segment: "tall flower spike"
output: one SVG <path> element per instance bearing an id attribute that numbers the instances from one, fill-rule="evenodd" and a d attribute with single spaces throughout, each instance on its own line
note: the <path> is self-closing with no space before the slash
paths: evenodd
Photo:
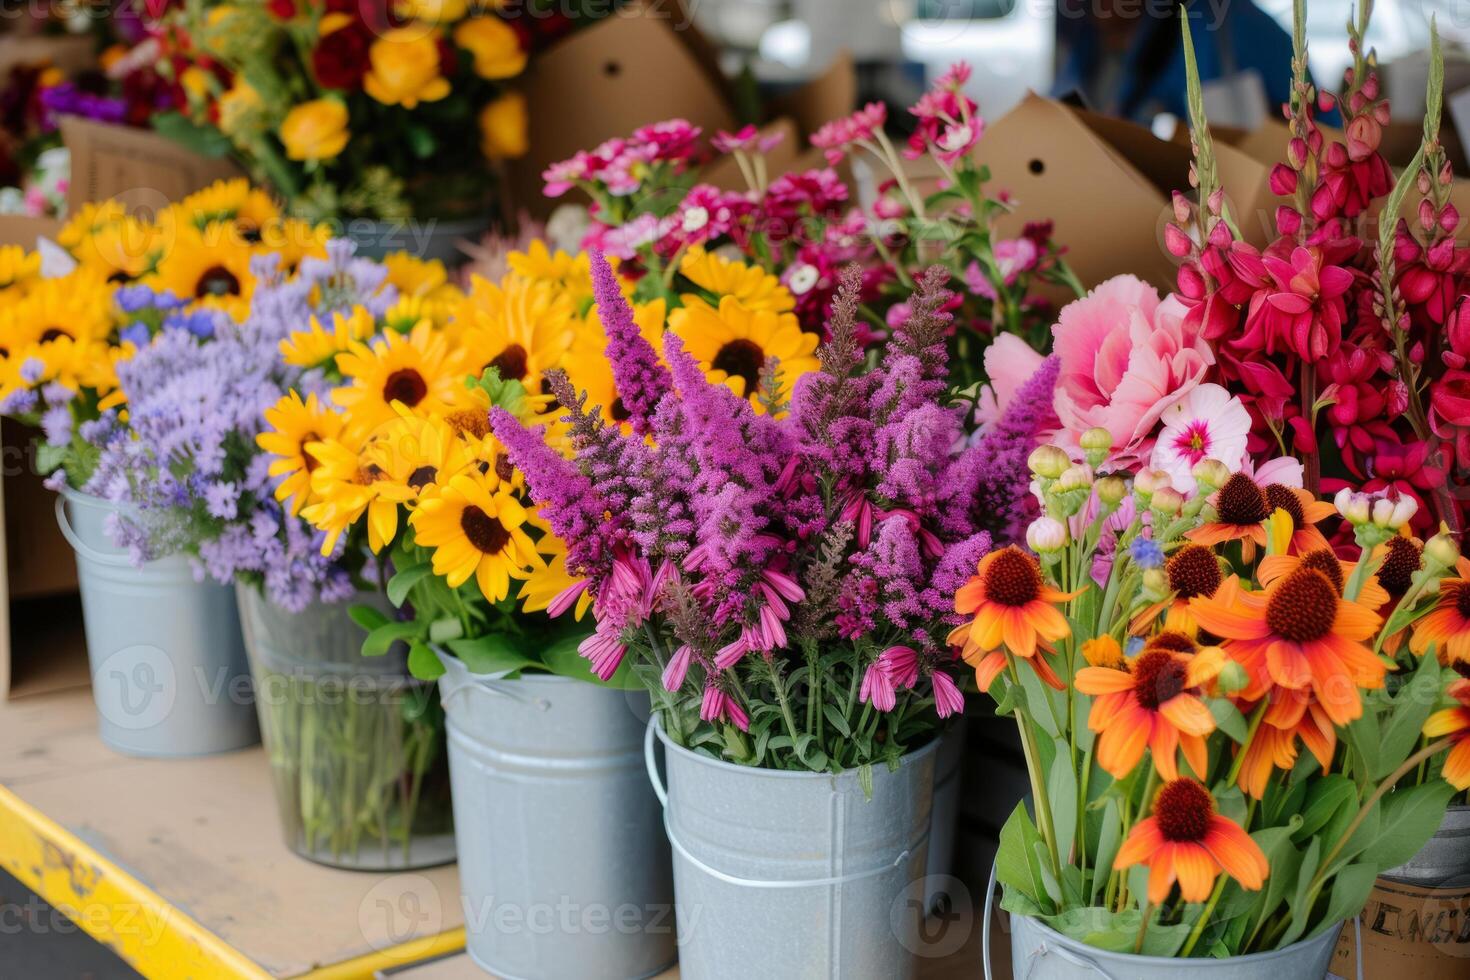
<path id="1" fill-rule="evenodd" d="M 672 388 L 671 374 L 660 362 L 656 352 L 642 336 L 635 322 L 631 307 L 619 288 L 614 272 L 601 251 L 593 250 L 590 254 L 593 291 L 598 313 L 608 340 L 606 351 L 612 366 L 617 389 L 623 404 L 630 414 L 628 421 L 636 434 L 645 435 L 650 431 L 654 412 L 660 398 Z"/>

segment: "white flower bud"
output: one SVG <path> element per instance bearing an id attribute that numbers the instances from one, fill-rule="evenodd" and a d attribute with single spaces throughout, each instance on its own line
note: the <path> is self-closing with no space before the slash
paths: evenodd
<path id="1" fill-rule="evenodd" d="M 1026 539 L 1028 546 L 1037 553 L 1045 553 L 1059 550 L 1066 545 L 1068 536 L 1066 527 L 1060 522 L 1050 517 L 1042 516 L 1033 521 L 1027 528 Z"/>

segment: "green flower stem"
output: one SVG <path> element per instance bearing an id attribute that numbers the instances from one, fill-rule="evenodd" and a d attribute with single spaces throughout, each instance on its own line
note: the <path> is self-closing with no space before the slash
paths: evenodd
<path id="1" fill-rule="evenodd" d="M 1040 755 L 1023 709 L 1015 708 L 1015 715 L 1020 733 L 1026 762 L 1031 779 L 1038 826 L 1047 847 L 1056 879 L 1061 881 L 1061 866 L 1046 784 L 1046 774 L 1040 770 Z M 1007 652 L 1005 656 L 1012 683 L 1019 685 L 1020 681 L 1014 658 Z"/>

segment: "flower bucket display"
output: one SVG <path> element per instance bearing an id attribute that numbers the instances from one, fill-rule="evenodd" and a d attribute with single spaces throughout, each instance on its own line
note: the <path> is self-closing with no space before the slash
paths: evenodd
<path id="1" fill-rule="evenodd" d="M 680 975 L 691 980 L 726 977 L 733 963 L 754 975 L 841 978 L 905 978 L 917 975 L 917 950 L 903 943 L 894 922 L 908 919 L 912 885 L 925 877 L 938 740 L 903 756 L 894 769 L 879 768 L 866 789 L 856 771 L 834 774 L 775 771 L 731 764 L 677 746 L 655 722 L 646 737 L 648 773 L 665 807 L 664 822 L 673 851 L 675 894 L 679 910 Z M 667 790 L 658 773 L 652 747 L 655 734 L 663 745 Z"/>
<path id="2" fill-rule="evenodd" d="M 1026 916 L 1011 916 L 1011 958 L 1013 977 L 1031 980 L 1092 980 L 1109 977 L 1132 980 L 1175 980 L 1184 972 L 1177 958 L 1144 956 L 1105 950 L 1069 938 Z M 1216 960 L 1202 959 L 1189 962 L 1188 976 L 1219 980 L 1320 980 L 1327 975 L 1339 929 L 1335 926 L 1316 936 L 1279 950 Z M 989 962 L 985 963 L 985 980 L 993 977 Z"/>
<path id="3" fill-rule="evenodd" d="M 270 764 L 285 841 L 296 854 L 322 864 L 357 870 L 400 870 L 445 864 L 456 858 L 443 713 L 435 686 L 409 675 L 402 650 L 371 659 L 361 656 L 363 630 L 350 619 L 347 604 L 313 604 L 298 614 L 283 610 L 243 583 L 236 591 L 256 688 L 260 726 Z"/>
<path id="4" fill-rule="evenodd" d="M 514 679 L 473 674 L 457 657 L 442 656 L 445 672 L 438 681 L 448 722 L 449 754 L 459 851 L 459 873 L 467 923 L 467 950 L 474 962 L 493 975 L 531 980 L 632 980 L 660 973 L 675 960 L 675 918 L 668 845 L 659 818 L 658 803 L 645 775 L 641 743 L 648 713 L 648 695 L 551 675 L 526 674 Z"/>
<path id="5" fill-rule="evenodd" d="M 75 551 L 87 646 L 101 738 L 112 749 L 130 755 L 157 757 L 200 756 L 242 748 L 258 742 L 248 667 L 230 588 L 196 581 L 185 558 L 172 556 L 135 566 L 125 549 L 115 548 L 106 527 L 118 508 L 109 502 L 63 486 L 57 499 L 57 518 L 64 535 Z"/>

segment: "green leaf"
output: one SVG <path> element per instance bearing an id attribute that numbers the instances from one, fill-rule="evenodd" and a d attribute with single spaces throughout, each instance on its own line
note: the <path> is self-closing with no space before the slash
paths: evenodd
<path id="1" fill-rule="evenodd" d="M 427 575 L 431 573 L 432 565 L 426 562 L 404 568 L 395 573 L 386 585 L 386 592 L 389 600 L 396 607 L 401 607 L 405 602 L 412 587 Z"/>
<path id="2" fill-rule="evenodd" d="M 1067 752 L 1058 752 L 1050 768 L 1047 789 L 1058 848 L 1065 854 L 1074 838 L 1077 824 L 1078 794 L 1075 772 Z"/>
<path id="3" fill-rule="evenodd" d="M 419 633 L 419 625 L 415 622 L 386 622 L 372 630 L 364 640 L 362 647 L 362 655 L 370 657 L 386 655 L 395 642 L 411 639 Z"/>
<path id="4" fill-rule="evenodd" d="M 1248 738 L 1249 730 L 1246 720 L 1238 708 L 1231 702 L 1223 698 L 1211 698 L 1207 703 L 1218 728 L 1239 744 L 1244 744 Z"/>
<path id="5" fill-rule="evenodd" d="M 438 619 L 429 624 L 429 638 L 431 642 L 440 644 L 463 637 L 464 633 L 463 623 L 457 618 L 452 616 Z"/>
<path id="6" fill-rule="evenodd" d="M 822 705 L 823 713 L 827 721 L 845 738 L 851 737 L 851 729 L 847 720 L 835 703 L 827 702 Z"/>
<path id="7" fill-rule="evenodd" d="M 1095 903 L 1099 901 L 1105 889 L 1112 867 L 1113 862 L 1121 845 L 1122 830 L 1120 809 L 1116 799 L 1108 799 L 1104 806 L 1097 848 L 1093 862 L 1094 874 L 1091 891 L 1091 901 Z"/>
<path id="8" fill-rule="evenodd" d="M 1009 894 L 1013 892 L 1024 895 L 1035 905 L 1042 907 L 1049 905 L 1034 847 L 1041 839 L 1023 802 L 1017 804 L 1001 830 L 996 858 L 996 877 Z"/>
<path id="9" fill-rule="evenodd" d="M 1371 864 L 1357 863 L 1345 867 L 1335 875 L 1332 881 L 1325 913 L 1317 923 L 1304 931 L 1304 937 L 1309 938 L 1348 919 L 1354 918 L 1362 912 L 1377 878 L 1378 870 Z"/>
<path id="10" fill-rule="evenodd" d="M 1310 885 L 1321 861 L 1322 839 L 1314 836 L 1308 844 L 1292 887 L 1286 897 L 1291 916 L 1291 921 L 1285 933 L 1278 942 L 1277 949 L 1293 944 L 1301 935 L 1310 921 L 1311 904 Z"/>
<path id="11" fill-rule="evenodd" d="M 422 680 L 434 680 L 445 673 L 446 669 L 433 650 L 421 641 L 416 640 L 411 643 L 408 661 L 408 667 L 413 676 Z"/>
<path id="12" fill-rule="evenodd" d="M 520 653 L 504 634 L 493 633 L 473 638 L 461 638 L 449 640 L 444 644 L 465 666 L 471 673 L 484 675 L 514 673 L 537 664 Z"/>
<path id="13" fill-rule="evenodd" d="M 361 628 L 370 632 L 391 621 L 388 616 L 379 609 L 373 606 L 361 604 L 354 604 L 348 608 L 349 618 Z"/>
<path id="14" fill-rule="evenodd" d="M 631 665 L 634 658 L 630 656 L 625 657 L 622 664 L 609 680 L 604 681 L 593 672 L 589 661 L 580 654 L 578 647 L 586 637 L 586 633 L 576 633 L 563 637 L 551 643 L 541 651 L 541 660 L 547 670 L 556 675 L 576 679 L 599 686 L 627 690 L 643 690 L 643 684 L 632 672 Z"/>
<path id="15" fill-rule="evenodd" d="M 1298 844 L 1316 834 L 1338 815 L 1345 812 L 1350 820 L 1358 807 L 1357 786 L 1353 781 L 1342 775 L 1332 774 L 1314 781 L 1308 791 L 1306 805 L 1302 813 L 1302 822 L 1293 838 Z"/>
<path id="16" fill-rule="evenodd" d="M 1425 722 L 1435 707 L 1442 689 L 1438 659 L 1433 654 L 1422 657 L 1413 675 L 1403 685 L 1393 700 L 1392 711 L 1382 733 L 1382 750 L 1378 768 L 1373 775 L 1374 780 L 1382 780 L 1400 766 L 1415 749 Z"/>
<path id="17" fill-rule="evenodd" d="M 1455 789 L 1441 779 L 1424 785 L 1396 790 L 1382 799 L 1378 835 L 1359 853 L 1358 862 L 1373 866 L 1378 872 L 1401 865 L 1418 853 L 1442 824 L 1450 800 L 1455 794 Z"/>
<path id="18" fill-rule="evenodd" d="M 154 130 L 168 139 L 183 146 L 200 155 L 212 158 L 223 158 L 230 154 L 232 145 L 228 137 L 214 127 L 196 124 L 178 112 L 163 112 L 152 115 L 150 121 Z"/>

